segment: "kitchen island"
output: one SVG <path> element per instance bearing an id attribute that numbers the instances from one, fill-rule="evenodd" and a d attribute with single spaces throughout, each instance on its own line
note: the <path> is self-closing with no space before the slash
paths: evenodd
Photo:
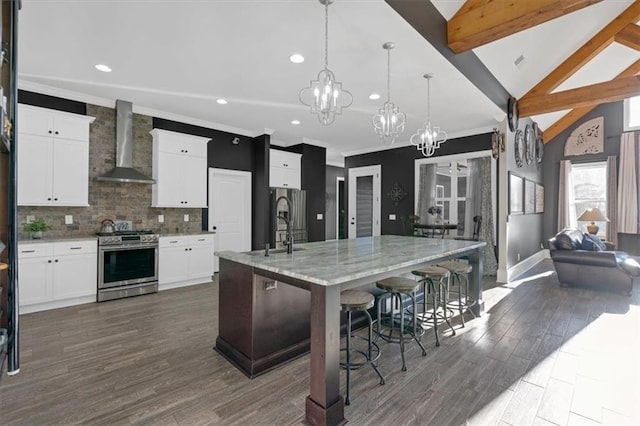
<path id="1" fill-rule="evenodd" d="M 306 400 L 306 421 L 311 424 L 333 425 L 344 423 L 344 403 L 339 391 L 340 294 L 342 290 L 369 285 L 377 280 L 406 273 L 425 265 L 466 255 L 473 269 L 470 279 L 470 294 L 479 302 L 472 308 L 477 316 L 482 309 L 482 250 L 486 242 L 392 236 L 379 236 L 344 240 L 337 240 L 296 245 L 294 253 L 279 252 L 265 256 L 263 251 L 245 253 L 227 252 L 216 253 L 220 258 L 219 295 L 219 335 L 216 341 L 216 350 L 250 376 L 253 367 L 268 369 L 287 358 L 304 353 L 306 343 L 301 332 L 307 327 L 310 331 L 310 394 Z M 274 335 L 287 335 L 286 321 L 301 322 L 290 340 L 272 348 L 273 352 L 266 350 Z M 266 300 L 258 295 L 258 290 L 276 289 L 279 285 L 288 289 L 283 299 Z M 272 324 L 275 329 L 265 328 L 262 319 L 269 318 L 265 313 L 265 305 L 272 305 L 271 313 L 289 313 Z M 305 308 L 310 310 L 307 324 L 305 315 L 299 315 Z M 255 347 L 259 348 L 259 355 L 252 352 Z M 265 333 L 271 333 L 269 338 L 262 338 Z"/>

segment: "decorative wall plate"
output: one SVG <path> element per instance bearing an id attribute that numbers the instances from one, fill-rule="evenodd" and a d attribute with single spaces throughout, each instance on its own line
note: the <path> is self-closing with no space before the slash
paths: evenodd
<path id="1" fill-rule="evenodd" d="M 540 166 L 542 162 L 543 158 L 544 144 L 542 131 L 538 131 L 537 133 L 536 140 L 536 162 L 538 166 Z"/>
<path id="2" fill-rule="evenodd" d="M 535 147 L 536 149 L 535 142 L 535 136 L 533 127 L 528 123 L 525 128 L 524 134 L 525 148 L 525 160 L 527 164 L 531 164 L 535 157 Z"/>
<path id="3" fill-rule="evenodd" d="M 491 137 L 492 139 L 492 155 L 495 160 L 499 157 L 500 147 L 500 142 L 501 136 L 499 131 L 498 130 L 494 130 Z"/>
<path id="4" fill-rule="evenodd" d="M 507 110 L 508 125 L 511 132 L 515 132 L 518 128 L 519 116 L 519 109 L 517 100 L 513 97 L 509 97 L 508 103 Z"/>
<path id="5" fill-rule="evenodd" d="M 524 132 L 521 130 L 517 130 L 515 136 L 515 147 L 514 151 L 516 164 L 519 168 L 523 166 L 524 154 L 525 156 L 524 149 L 525 151 L 524 142 Z"/>

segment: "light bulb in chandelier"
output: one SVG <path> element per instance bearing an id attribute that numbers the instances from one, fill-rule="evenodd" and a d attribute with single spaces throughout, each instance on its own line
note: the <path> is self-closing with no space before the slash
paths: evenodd
<path id="1" fill-rule="evenodd" d="M 434 76 L 431 74 L 425 74 L 424 76 L 427 80 L 427 121 L 424 127 L 418 130 L 410 139 L 411 144 L 415 145 L 417 149 L 422 152 L 423 156 L 432 156 L 435 152 L 447 139 L 447 133 L 439 128 L 441 127 L 432 125 L 430 117 L 430 79 Z"/>
<path id="2" fill-rule="evenodd" d="M 390 100 L 390 50 L 394 48 L 394 43 L 388 42 L 382 45 L 387 52 L 388 59 L 387 88 L 387 100 L 373 118 L 372 122 L 376 133 L 382 139 L 389 144 L 393 144 L 398 136 L 403 132 L 406 119 L 406 115 L 400 112 L 398 107 Z"/>
<path id="3" fill-rule="evenodd" d="M 342 114 L 342 109 L 350 106 L 353 102 L 353 98 L 350 92 L 342 89 L 342 84 L 336 81 L 335 75 L 328 69 L 328 7 L 334 0 L 319 0 L 319 2 L 325 6 L 325 57 L 324 68 L 318 74 L 316 80 L 312 80 L 309 87 L 302 89 L 299 93 L 299 99 L 301 103 L 309 107 L 311 112 L 317 115 L 321 124 L 326 125 L 333 123 L 335 116 Z"/>

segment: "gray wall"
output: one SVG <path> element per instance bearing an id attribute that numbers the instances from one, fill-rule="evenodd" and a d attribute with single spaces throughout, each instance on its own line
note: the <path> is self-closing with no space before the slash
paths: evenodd
<path id="1" fill-rule="evenodd" d="M 566 159 L 576 162 L 604 161 L 609 155 L 615 155 L 619 159 L 620 137 L 623 132 L 623 118 L 624 110 L 623 101 L 613 103 L 602 104 L 580 119 L 566 130 L 550 141 L 545 146 L 545 156 L 543 164 L 543 182 L 545 186 L 545 208 L 543 230 L 543 236 L 545 241 L 557 233 L 559 162 Z M 589 154 L 578 156 L 564 156 L 564 145 L 569 135 L 579 126 L 585 122 L 600 116 L 604 116 L 604 153 Z M 619 234 L 618 248 L 636 255 L 640 254 L 640 237 L 635 234 Z"/>
<path id="2" fill-rule="evenodd" d="M 540 251 L 542 242 L 542 234 L 543 214 L 513 214 L 508 216 L 507 231 L 507 260 L 506 268 L 510 268 L 523 260 Z M 516 164 L 514 153 L 515 133 L 507 130 L 507 143 L 510 148 L 507 152 L 507 171 L 538 183 L 543 182 L 543 166 L 537 167 L 535 160 L 528 166 L 525 161 L 522 167 L 518 168 Z M 525 130 L 526 125 L 532 123 L 531 119 L 526 118 L 519 121 L 519 129 Z M 499 241 L 504 241 L 504 237 L 499 235 Z M 548 206 L 544 206 L 546 211 Z"/>
<path id="3" fill-rule="evenodd" d="M 325 226 L 326 224 L 325 234 L 327 240 L 337 239 L 337 209 L 336 211 L 337 181 L 337 177 L 344 177 L 344 169 L 345 168 L 327 165 L 326 168 L 326 199 Z"/>

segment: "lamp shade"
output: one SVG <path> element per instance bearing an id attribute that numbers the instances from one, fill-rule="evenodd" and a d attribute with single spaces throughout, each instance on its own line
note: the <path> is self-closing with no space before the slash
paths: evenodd
<path id="1" fill-rule="evenodd" d="M 610 220 L 597 208 L 591 208 L 584 211 L 577 219 L 578 221 L 593 222 L 607 222 Z"/>

